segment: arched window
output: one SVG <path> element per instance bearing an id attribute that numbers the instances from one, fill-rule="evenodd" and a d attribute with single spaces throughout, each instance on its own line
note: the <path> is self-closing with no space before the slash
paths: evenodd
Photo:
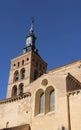
<path id="1" fill-rule="evenodd" d="M 24 65 L 24 60 L 22 60 L 22 65 Z"/>
<path id="2" fill-rule="evenodd" d="M 21 79 L 24 79 L 25 77 L 25 69 L 23 69 L 25 68 L 21 69 L 20 73 L 21 75 Z"/>
<path id="3" fill-rule="evenodd" d="M 49 108 L 50 106 L 50 111 L 53 111 L 54 109 L 54 104 L 55 100 L 54 102 L 54 97 L 55 93 L 54 95 L 54 90 L 51 91 L 49 97 L 50 95 L 50 104 Z"/>
<path id="4" fill-rule="evenodd" d="M 23 88 L 24 86 L 22 82 L 19 86 L 19 94 L 23 94 Z"/>
<path id="5" fill-rule="evenodd" d="M 18 68 L 20 66 L 20 62 L 18 62 Z"/>
<path id="6" fill-rule="evenodd" d="M 44 110 L 45 106 L 44 108 L 45 103 L 44 98 L 45 98 L 43 89 L 38 89 L 40 90 L 37 90 L 35 97 L 35 116 L 39 114 L 44 113 Z"/>
<path id="7" fill-rule="evenodd" d="M 44 94 L 43 92 L 40 96 L 40 111 L 38 112 L 43 113 L 44 113 L 44 107 L 45 103 L 44 98 Z"/>
<path id="8" fill-rule="evenodd" d="M 51 111 L 54 111 L 55 107 L 55 91 L 53 87 L 54 86 L 50 86 L 46 89 L 45 94 L 45 113 L 47 113 Z"/>
<path id="9" fill-rule="evenodd" d="M 17 94 L 17 86 L 15 86 L 17 85 L 13 86 L 12 91 L 12 96 L 16 96 Z"/>
<path id="10" fill-rule="evenodd" d="M 17 71 L 15 71 L 14 76 L 14 82 L 18 81 L 19 77 L 19 72 Z"/>

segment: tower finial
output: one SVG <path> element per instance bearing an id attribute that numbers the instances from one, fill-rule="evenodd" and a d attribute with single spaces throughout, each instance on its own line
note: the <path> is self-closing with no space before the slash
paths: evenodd
<path id="1" fill-rule="evenodd" d="M 31 35 L 34 31 L 34 27 L 33 29 L 34 23 L 34 17 L 32 17 L 32 20 L 30 29 L 30 33 Z"/>

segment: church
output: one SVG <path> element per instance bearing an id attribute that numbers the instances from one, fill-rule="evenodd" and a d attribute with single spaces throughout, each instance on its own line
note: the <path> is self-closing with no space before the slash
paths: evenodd
<path id="1" fill-rule="evenodd" d="M 23 49 L 22 54 L 13 59 L 11 59 L 11 65 L 9 74 L 9 78 L 6 97 L 4 100 L 0 100 L 0 130 L 81 130 L 81 60 L 76 61 L 66 65 L 47 71 L 47 64 L 40 56 L 35 44 L 36 38 L 33 27 L 33 20 L 28 34 L 26 38 L 26 43 L 24 48 Z"/>

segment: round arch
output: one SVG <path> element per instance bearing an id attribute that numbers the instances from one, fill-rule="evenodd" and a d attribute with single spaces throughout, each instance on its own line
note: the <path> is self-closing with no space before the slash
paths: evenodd
<path id="1" fill-rule="evenodd" d="M 12 97 L 17 96 L 17 85 L 14 85 L 12 89 Z"/>
<path id="2" fill-rule="evenodd" d="M 20 76 L 21 74 L 20 78 L 23 79 L 25 78 L 25 68 L 22 68 L 20 71 Z"/>
<path id="3" fill-rule="evenodd" d="M 45 113 L 47 113 L 55 109 L 54 108 L 55 100 L 54 102 L 55 96 L 55 90 L 53 86 L 48 86 L 45 91 Z"/>
<path id="4" fill-rule="evenodd" d="M 24 87 L 23 89 L 24 85 L 25 84 L 21 83 L 19 85 L 19 94 L 23 94 L 23 91 Z"/>
<path id="5" fill-rule="evenodd" d="M 19 71 L 17 69 L 14 73 L 13 82 L 15 82 L 19 80 Z"/>
<path id="6" fill-rule="evenodd" d="M 41 95 L 45 94 L 44 93 L 44 90 L 42 89 L 40 89 L 36 91 L 35 96 L 35 116 L 39 114 L 40 112 L 40 99 Z"/>

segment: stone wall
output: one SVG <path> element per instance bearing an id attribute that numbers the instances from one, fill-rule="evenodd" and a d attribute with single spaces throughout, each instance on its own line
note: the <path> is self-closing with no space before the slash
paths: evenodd
<path id="1" fill-rule="evenodd" d="M 0 100 L 0 129 L 8 127 L 8 128 L 22 125 L 26 124 L 30 124 L 31 120 L 31 99 L 29 95 L 24 95 L 27 97 L 20 97 L 22 96 L 16 97 L 13 99 L 15 100 L 11 99 L 13 100 L 9 99 L 6 99 L 6 100 L 2 102 Z"/>

